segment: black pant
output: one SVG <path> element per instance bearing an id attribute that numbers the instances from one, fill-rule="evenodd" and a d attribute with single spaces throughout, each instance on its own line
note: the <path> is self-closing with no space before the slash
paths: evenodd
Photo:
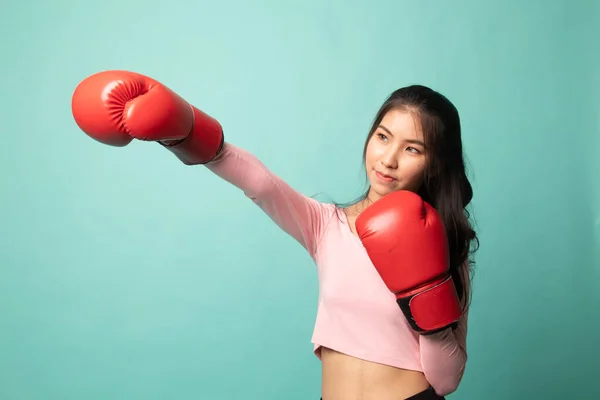
<path id="1" fill-rule="evenodd" d="M 441 397 L 437 395 L 432 387 L 429 387 L 429 388 L 406 399 L 407 400 L 445 400 L 445 397 Z M 321 400 L 323 400 L 322 397 Z"/>

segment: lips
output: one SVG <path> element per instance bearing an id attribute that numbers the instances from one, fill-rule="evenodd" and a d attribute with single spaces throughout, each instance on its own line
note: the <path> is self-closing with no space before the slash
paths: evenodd
<path id="1" fill-rule="evenodd" d="M 383 174 L 377 171 L 375 171 L 377 177 L 385 181 L 390 182 L 392 182 L 396 179 L 388 175 Z"/>

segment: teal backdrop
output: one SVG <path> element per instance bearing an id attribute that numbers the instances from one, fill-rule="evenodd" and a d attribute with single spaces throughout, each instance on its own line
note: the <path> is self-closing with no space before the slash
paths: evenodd
<path id="1" fill-rule="evenodd" d="M 323 193 L 322 200 L 350 201 L 363 190 L 361 151 L 368 127 L 383 99 L 397 87 L 415 83 L 427 84 L 450 97 L 462 115 L 465 148 L 475 192 L 472 208 L 481 244 L 477 259 L 468 341 L 469 359 L 462 385 L 449 399 L 579 399 L 596 397 L 600 347 L 598 340 L 600 294 L 600 65 L 598 49 L 600 7 L 589 0 L 533 1 L 228 1 L 39 1 L 24 0 L 3 5 L 1 28 L 3 56 L 0 223 L 0 398 L 8 400 L 211 399 L 319 399 L 321 368 L 310 343 L 318 296 L 317 274 L 309 256 L 238 190 L 200 166 L 186 167 L 158 144 L 135 142 L 123 149 L 101 145 L 83 134 L 74 123 L 69 105 L 74 87 L 89 74 L 105 69 L 126 69 L 150 75 L 222 122 L 227 140 L 252 152 L 293 186 L 308 195 Z"/>

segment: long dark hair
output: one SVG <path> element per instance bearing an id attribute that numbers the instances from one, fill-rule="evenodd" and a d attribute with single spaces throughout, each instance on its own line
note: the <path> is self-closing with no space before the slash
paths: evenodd
<path id="1" fill-rule="evenodd" d="M 449 247 L 449 268 L 465 311 L 470 303 L 470 272 L 476 262 L 469 257 L 479 248 L 479 241 L 470 221 L 471 216 L 467 208 L 473 197 L 472 186 L 467 176 L 463 151 L 459 113 L 454 105 L 443 95 L 425 86 L 419 85 L 412 85 L 395 90 L 384 102 L 377 113 L 365 142 L 363 153 L 363 166 L 366 160 L 366 153 L 368 144 L 384 116 L 391 110 L 403 110 L 411 113 L 419 118 L 427 151 L 427 164 L 423 184 L 417 193 L 438 211 L 446 227 Z M 357 200 L 366 200 L 370 187 Z M 463 270 L 468 264 L 469 270 Z"/>

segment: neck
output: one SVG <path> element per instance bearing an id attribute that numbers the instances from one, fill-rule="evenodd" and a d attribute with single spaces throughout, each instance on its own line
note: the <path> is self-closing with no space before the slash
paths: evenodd
<path id="1" fill-rule="evenodd" d="M 375 193 L 370 189 L 366 197 L 363 199 L 354 204 L 354 211 L 358 214 L 371 204 L 375 202 L 380 196 Z"/>
<path id="2" fill-rule="evenodd" d="M 366 197 L 361 203 L 363 203 L 365 207 L 373 203 L 378 200 L 381 196 L 373 191 L 374 190 L 370 189 Z"/>

